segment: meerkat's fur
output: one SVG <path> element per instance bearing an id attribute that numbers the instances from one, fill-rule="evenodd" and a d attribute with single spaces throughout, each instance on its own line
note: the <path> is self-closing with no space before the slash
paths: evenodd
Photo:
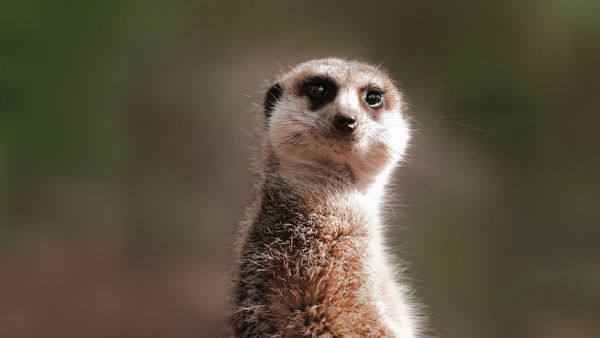
<path id="1" fill-rule="evenodd" d="M 309 61 L 299 65 L 282 75 L 268 91 L 264 103 L 264 132 L 261 148 L 257 196 L 241 224 L 241 232 L 237 247 L 232 298 L 231 335 L 238 337 L 417 337 L 417 319 L 408 298 L 406 287 L 398 282 L 389 261 L 383 241 L 382 206 L 386 185 L 394 169 L 403 158 L 410 134 L 403 96 L 389 77 L 379 68 L 360 62 L 332 58 Z"/>

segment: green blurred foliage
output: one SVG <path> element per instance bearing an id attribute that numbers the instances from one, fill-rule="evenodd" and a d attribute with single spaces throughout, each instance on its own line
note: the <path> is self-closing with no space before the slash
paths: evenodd
<path id="1" fill-rule="evenodd" d="M 409 263 L 417 298 L 426 305 L 431 329 L 446 337 L 600 337 L 600 211 L 597 194 L 600 181 L 600 2 L 591 0 L 507 1 L 288 2 L 280 1 L 243 2 L 59 1 L 20 0 L 0 3 L 1 62 L 0 192 L 0 336 L 23 337 L 108 336 L 180 337 L 211 336 L 219 317 L 218 304 L 223 295 L 230 249 L 239 216 L 251 190 L 250 159 L 256 142 L 253 131 L 265 87 L 278 71 L 306 59 L 333 55 L 381 63 L 397 78 L 408 98 L 416 134 L 409 159 L 397 176 L 397 204 L 390 205 L 391 238 Z"/>

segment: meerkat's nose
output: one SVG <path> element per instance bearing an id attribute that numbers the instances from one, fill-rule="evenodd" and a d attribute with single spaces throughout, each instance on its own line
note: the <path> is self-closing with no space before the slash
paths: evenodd
<path id="1" fill-rule="evenodd" d="M 334 116 L 334 124 L 335 130 L 343 134 L 349 134 L 353 133 L 356 128 L 358 123 L 357 122 L 355 118 L 351 116 L 339 113 Z"/>

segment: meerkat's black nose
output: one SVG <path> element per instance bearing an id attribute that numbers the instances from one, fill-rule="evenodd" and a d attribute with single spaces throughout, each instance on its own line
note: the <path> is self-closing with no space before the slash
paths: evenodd
<path id="1" fill-rule="evenodd" d="M 334 117 L 334 126 L 337 131 L 344 134 L 349 134 L 353 133 L 356 128 L 358 123 L 357 122 L 355 118 L 347 115 L 341 114 L 336 114 Z"/>

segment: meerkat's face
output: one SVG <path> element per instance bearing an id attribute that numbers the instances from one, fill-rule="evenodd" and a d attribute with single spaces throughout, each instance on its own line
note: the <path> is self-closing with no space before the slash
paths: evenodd
<path id="1" fill-rule="evenodd" d="M 267 92 L 264 105 L 267 128 L 267 138 L 268 150 L 280 163 L 290 166 L 302 164 L 319 170 L 324 168 L 347 171 L 351 177 L 358 178 L 375 174 L 402 158 L 409 138 L 409 127 L 404 115 L 402 95 L 389 77 L 378 68 L 362 63 L 337 59 L 323 59 L 310 61 L 297 66 L 283 76 Z"/>

